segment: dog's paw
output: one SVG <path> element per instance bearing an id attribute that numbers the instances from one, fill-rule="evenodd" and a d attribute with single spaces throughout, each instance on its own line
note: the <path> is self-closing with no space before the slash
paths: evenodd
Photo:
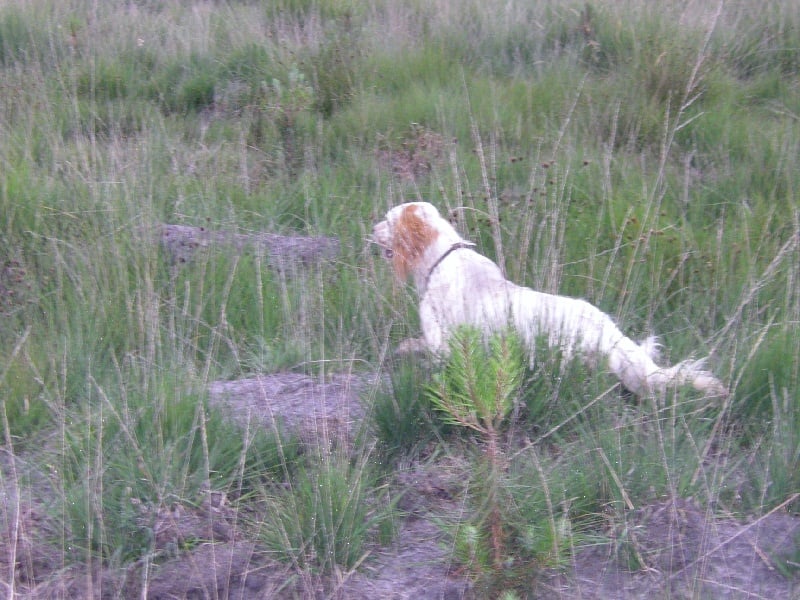
<path id="1" fill-rule="evenodd" d="M 394 354 L 398 356 L 419 355 L 426 355 L 429 353 L 429 349 L 424 339 L 420 338 L 409 338 L 402 341 L 397 347 Z"/>

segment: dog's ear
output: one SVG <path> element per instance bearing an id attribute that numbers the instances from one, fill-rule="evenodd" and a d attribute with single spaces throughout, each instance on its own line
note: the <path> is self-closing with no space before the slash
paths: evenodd
<path id="1" fill-rule="evenodd" d="M 397 276 L 404 281 L 414 270 L 428 247 L 435 241 L 439 234 L 435 227 L 426 221 L 418 206 L 410 204 L 403 208 L 394 226 L 392 256 L 393 266 Z"/>

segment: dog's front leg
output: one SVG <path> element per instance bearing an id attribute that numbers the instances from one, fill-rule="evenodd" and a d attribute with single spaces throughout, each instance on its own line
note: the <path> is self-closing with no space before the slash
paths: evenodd
<path id="1" fill-rule="evenodd" d="M 429 353 L 429 348 L 425 339 L 420 337 L 421 338 L 408 338 L 401 341 L 398 345 L 394 353 L 399 356 L 414 355 L 424 355 Z"/>

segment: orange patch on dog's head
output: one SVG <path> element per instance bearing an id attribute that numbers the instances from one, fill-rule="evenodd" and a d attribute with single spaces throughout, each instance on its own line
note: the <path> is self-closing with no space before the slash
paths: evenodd
<path id="1" fill-rule="evenodd" d="M 398 277 L 404 280 L 414 271 L 425 251 L 437 238 L 440 233 L 420 214 L 421 210 L 418 206 L 412 204 L 405 206 L 394 224 L 392 240 L 392 260 L 394 269 Z"/>

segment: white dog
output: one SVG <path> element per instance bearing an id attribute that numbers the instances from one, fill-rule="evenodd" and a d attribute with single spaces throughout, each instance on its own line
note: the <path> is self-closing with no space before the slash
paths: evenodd
<path id="1" fill-rule="evenodd" d="M 512 325 L 532 354 L 537 338 L 546 338 L 551 346 L 560 348 L 565 357 L 579 355 L 589 361 L 598 355 L 606 356 L 610 369 L 629 390 L 639 395 L 662 393 L 667 386 L 689 384 L 710 395 L 725 396 L 728 392 L 720 380 L 702 368 L 702 361 L 685 361 L 668 368 L 660 367 L 654 362 L 658 346 L 654 337 L 639 345 L 624 335 L 607 314 L 583 300 L 537 292 L 507 281 L 496 264 L 473 250 L 473 244 L 463 239 L 433 205 L 425 202 L 401 204 L 388 212 L 385 220 L 375 225 L 372 240 L 383 248 L 386 257 L 392 261 L 396 275 L 402 280 L 413 277 L 420 301 L 419 313 L 424 340 L 406 341 L 401 347 L 407 350 L 415 348 L 415 343 L 439 355 L 447 354 L 449 333 L 459 325 L 473 325 L 485 332 L 496 331 Z"/>

